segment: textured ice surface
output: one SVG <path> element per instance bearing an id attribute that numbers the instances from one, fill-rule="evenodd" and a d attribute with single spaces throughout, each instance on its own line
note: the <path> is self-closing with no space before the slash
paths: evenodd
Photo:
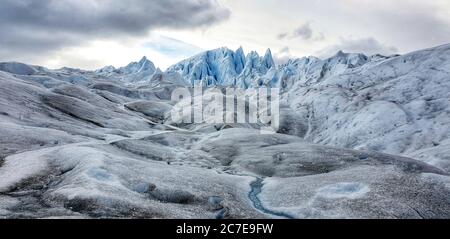
<path id="1" fill-rule="evenodd" d="M 343 183 L 339 183 L 326 186 L 319 189 L 318 190 L 316 196 L 321 197 L 332 199 L 347 198 L 352 198 L 350 199 L 361 197 L 365 194 L 370 190 L 366 185 L 359 183 L 351 183 L 345 182 Z"/>
<path id="2" fill-rule="evenodd" d="M 268 70 L 275 67 L 275 65 L 270 50 L 267 51 L 264 57 L 260 57 L 256 52 L 252 52 L 245 56 L 242 48 L 240 48 L 235 52 L 226 48 L 217 49 L 205 52 L 191 58 L 183 61 L 171 67 L 166 71 L 169 73 L 179 73 L 188 84 L 195 85 L 213 86 L 217 85 L 224 86 L 234 86 L 246 88 L 250 86 L 252 82 L 252 80 L 259 76 L 266 74 Z"/>

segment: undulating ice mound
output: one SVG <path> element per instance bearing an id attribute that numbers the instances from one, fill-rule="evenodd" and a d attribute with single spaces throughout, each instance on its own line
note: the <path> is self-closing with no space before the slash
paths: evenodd
<path id="1" fill-rule="evenodd" d="M 30 66 L 22 63 L 12 62 L 6 62 L 4 63 L 0 63 L 0 71 L 8 72 L 13 74 L 22 75 L 32 75 L 38 72 L 37 71 L 33 66 Z"/>
<path id="2" fill-rule="evenodd" d="M 327 74 L 312 81 L 300 79 L 294 81 L 286 92 L 285 101 L 300 119 L 297 124 L 305 125 L 308 129 L 304 137 L 310 141 L 317 143 L 355 149 L 366 149 L 397 154 L 412 155 L 415 151 L 438 146 L 450 137 L 450 70 L 450 45 L 443 46 L 394 57 L 368 62 L 358 67 L 350 67 L 340 73 Z"/>

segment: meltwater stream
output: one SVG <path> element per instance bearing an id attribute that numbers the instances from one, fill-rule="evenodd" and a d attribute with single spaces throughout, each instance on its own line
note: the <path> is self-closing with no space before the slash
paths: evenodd
<path id="1" fill-rule="evenodd" d="M 250 184 L 251 188 L 251 190 L 248 195 L 249 198 L 252 202 L 254 207 L 258 210 L 266 214 L 273 215 L 273 216 L 285 218 L 290 219 L 295 219 L 294 217 L 285 213 L 271 210 L 264 207 L 258 196 L 262 191 L 263 181 L 264 180 L 260 178 L 256 178 L 258 179 Z"/>

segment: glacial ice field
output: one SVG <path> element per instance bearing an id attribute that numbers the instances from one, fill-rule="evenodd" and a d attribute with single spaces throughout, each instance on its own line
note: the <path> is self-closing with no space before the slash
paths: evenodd
<path id="1" fill-rule="evenodd" d="M 162 71 L 146 58 L 120 68 L 110 66 L 94 71 L 67 68 L 53 69 L 14 62 L 0 63 L 0 218 L 293 218 L 450 218 L 450 44 L 402 55 L 382 56 L 339 52 L 328 60 L 311 57 L 293 59 L 283 65 L 275 65 L 270 50 L 261 58 L 255 51 L 245 55 L 242 47 L 236 51 L 223 48 L 202 53 Z M 281 90 L 280 128 L 276 134 L 262 134 L 256 124 L 176 124 L 171 119 L 171 109 L 179 103 L 171 100 L 171 93 L 175 88 L 195 86 L 236 88 L 276 87 Z"/>

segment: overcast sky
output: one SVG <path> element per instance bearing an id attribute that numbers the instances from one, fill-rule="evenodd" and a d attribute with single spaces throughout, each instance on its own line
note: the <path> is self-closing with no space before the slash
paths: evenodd
<path id="1" fill-rule="evenodd" d="M 269 47 L 279 61 L 289 58 L 313 55 L 321 57 L 331 56 L 338 51 L 389 54 L 404 53 L 443 44 L 450 43 L 450 1 L 446 0 L 306 0 L 127 0 L 0 0 L 0 61 L 17 61 L 57 68 L 64 66 L 93 69 L 108 65 L 121 66 L 140 59 L 144 54 L 158 66 L 164 69 L 174 63 L 205 50 L 225 46 L 235 50 L 242 45 L 246 52 L 254 50 L 262 53 Z"/>

